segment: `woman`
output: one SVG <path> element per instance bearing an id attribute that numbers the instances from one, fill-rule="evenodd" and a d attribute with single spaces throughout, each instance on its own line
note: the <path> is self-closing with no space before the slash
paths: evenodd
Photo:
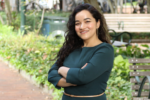
<path id="1" fill-rule="evenodd" d="M 70 16 L 69 19 L 67 26 L 68 28 L 67 34 L 65 38 L 65 41 L 62 47 L 58 53 L 56 62 L 49 71 L 48 76 L 48 81 L 52 83 L 59 90 L 62 86 L 64 89 L 64 93 L 62 99 L 63 100 L 106 100 L 105 90 L 107 85 L 107 81 L 109 77 L 111 70 L 113 66 L 114 54 L 113 48 L 110 44 L 110 42 L 106 22 L 103 15 L 98 12 L 94 7 L 89 4 L 82 4 L 77 7 L 74 10 Z"/>

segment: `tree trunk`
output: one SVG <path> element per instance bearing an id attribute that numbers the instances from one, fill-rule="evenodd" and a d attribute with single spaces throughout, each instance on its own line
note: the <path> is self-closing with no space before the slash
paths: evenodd
<path id="1" fill-rule="evenodd" d="M 7 17 L 8 23 L 8 25 L 11 25 L 12 21 L 13 21 L 11 13 L 11 7 L 9 1 L 10 0 L 5 0 L 5 12 Z"/>
<path id="2" fill-rule="evenodd" d="M 137 11 L 133 4 L 133 2 L 131 2 L 131 4 L 133 8 L 133 12 L 131 13 L 137 13 Z"/>
<path id="3" fill-rule="evenodd" d="M 3 25 L 4 25 L 4 22 L 2 17 L 1 16 L 0 14 L 0 20 Z"/>
<path id="4" fill-rule="evenodd" d="M 122 15 L 123 11 L 123 0 L 120 0 L 120 12 Z"/>
<path id="5" fill-rule="evenodd" d="M 118 11 L 117 0 L 108 0 L 108 3 L 110 7 L 111 11 L 111 13 L 118 13 Z"/>
<path id="6" fill-rule="evenodd" d="M 110 1 L 112 0 L 108 0 L 108 3 L 110 7 L 111 11 L 111 13 L 115 13 L 113 6 L 114 6 L 112 2 Z"/>
<path id="7" fill-rule="evenodd" d="M 17 12 L 19 12 L 19 6 L 20 8 L 19 4 L 19 0 L 16 0 L 15 4 L 16 3 L 17 10 L 16 8 Z"/>
<path id="8" fill-rule="evenodd" d="M 147 0 L 147 13 L 150 13 L 150 0 Z"/>
<path id="9" fill-rule="evenodd" d="M 60 4 L 59 3 L 60 11 L 62 11 L 63 6 L 62 8 L 63 4 L 63 0 L 59 0 Z"/>
<path id="10" fill-rule="evenodd" d="M 95 7 L 101 14 L 102 12 L 98 4 L 97 0 L 84 0 L 84 3 L 88 3 Z"/>
<path id="11" fill-rule="evenodd" d="M 115 8 L 115 13 L 118 13 L 118 7 L 117 0 L 114 0 Z"/>

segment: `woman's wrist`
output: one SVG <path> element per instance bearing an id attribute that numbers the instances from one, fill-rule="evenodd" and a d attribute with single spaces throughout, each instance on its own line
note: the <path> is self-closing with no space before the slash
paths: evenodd
<path id="1" fill-rule="evenodd" d="M 58 74 L 62 74 L 59 72 L 61 72 L 61 68 L 62 68 L 61 66 L 58 70 Z"/>
<path id="2" fill-rule="evenodd" d="M 58 73 L 64 77 L 65 78 L 66 78 L 68 71 L 70 68 L 62 66 L 62 68 L 61 66 L 58 70 Z"/>

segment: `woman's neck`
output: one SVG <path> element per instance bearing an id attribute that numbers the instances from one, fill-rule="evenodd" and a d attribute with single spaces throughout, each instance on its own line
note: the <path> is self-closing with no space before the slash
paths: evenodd
<path id="1" fill-rule="evenodd" d="M 86 40 L 84 41 L 84 45 L 81 47 L 92 47 L 97 45 L 103 42 L 97 38 L 98 39 L 90 40 Z"/>

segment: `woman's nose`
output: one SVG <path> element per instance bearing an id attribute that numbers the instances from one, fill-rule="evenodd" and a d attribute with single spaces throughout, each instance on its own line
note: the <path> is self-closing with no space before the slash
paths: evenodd
<path id="1" fill-rule="evenodd" d="M 85 28 L 85 24 L 83 22 L 80 26 L 80 29 L 84 29 Z"/>

